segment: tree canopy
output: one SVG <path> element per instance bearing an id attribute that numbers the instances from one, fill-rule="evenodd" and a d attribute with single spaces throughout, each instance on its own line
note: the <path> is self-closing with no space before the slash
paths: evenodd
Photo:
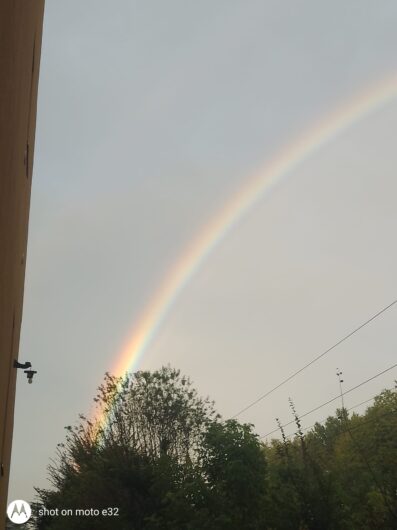
<path id="1" fill-rule="evenodd" d="M 246 528 L 259 528 L 260 510 L 264 495 L 264 477 L 265 459 L 260 442 L 249 425 L 242 425 L 235 421 L 222 421 L 211 402 L 198 396 L 189 379 L 170 367 L 165 367 L 153 372 L 141 371 L 124 378 L 115 378 L 108 373 L 95 398 L 101 415 L 107 418 L 105 423 L 99 424 L 81 416 L 81 423 L 76 427 L 67 427 L 66 442 L 59 445 L 56 461 L 48 468 L 53 490 L 38 490 L 39 501 L 35 511 L 40 515 L 40 508 L 72 510 L 96 508 L 101 511 L 109 507 L 118 507 L 117 521 L 112 517 L 83 517 L 37 516 L 34 525 L 41 529 L 59 530 L 72 528 L 87 529 L 169 529 L 188 530 Z"/>
<path id="2" fill-rule="evenodd" d="M 48 467 L 53 489 L 39 489 L 31 526 L 36 529 L 61 530 L 69 529 L 122 530 L 348 530 L 397 529 L 397 393 L 395 389 L 381 392 L 363 414 L 349 414 L 346 409 L 339 409 L 323 423 L 317 423 L 305 432 L 292 400 L 291 407 L 296 426 L 296 435 L 287 438 L 280 424 L 281 438 L 262 443 L 250 424 L 243 424 L 235 420 L 222 420 L 211 401 L 200 397 L 189 379 L 173 368 L 165 367 L 153 372 L 143 371 L 119 379 L 107 374 L 95 397 L 100 417 L 106 417 L 106 422 L 97 422 L 81 416 L 79 425 L 67 428 L 66 441 L 59 445 L 56 460 Z M 98 509 L 98 514 L 83 515 L 75 510 L 88 510 Z M 61 509 L 70 511 L 71 516 L 60 516 Z"/>

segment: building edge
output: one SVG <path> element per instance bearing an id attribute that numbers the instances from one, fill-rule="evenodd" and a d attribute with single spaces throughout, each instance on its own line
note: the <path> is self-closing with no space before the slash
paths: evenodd
<path id="1" fill-rule="evenodd" d="M 0 5 L 0 530 L 5 528 L 8 485 L 9 481 L 17 371 L 13 366 L 14 359 L 18 359 L 19 344 L 22 315 L 31 186 L 35 137 L 37 100 L 44 8 L 44 0 L 1 0 Z"/>

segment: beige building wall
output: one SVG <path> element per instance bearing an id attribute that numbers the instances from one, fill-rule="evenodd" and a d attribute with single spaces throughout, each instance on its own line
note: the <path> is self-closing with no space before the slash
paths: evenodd
<path id="1" fill-rule="evenodd" d="M 12 439 L 16 376 L 16 370 L 13 366 L 13 361 L 18 358 L 18 352 L 22 312 L 30 197 L 35 131 L 37 92 L 44 4 L 44 0 L 0 0 L 0 529 L 4 529 Z"/>

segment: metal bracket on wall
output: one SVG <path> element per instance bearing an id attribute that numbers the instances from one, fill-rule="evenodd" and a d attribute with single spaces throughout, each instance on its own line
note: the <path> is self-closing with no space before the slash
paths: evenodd
<path id="1" fill-rule="evenodd" d="M 13 364 L 14 368 L 28 369 L 31 368 L 32 364 L 30 362 L 20 363 L 16 360 L 15 359 Z"/>

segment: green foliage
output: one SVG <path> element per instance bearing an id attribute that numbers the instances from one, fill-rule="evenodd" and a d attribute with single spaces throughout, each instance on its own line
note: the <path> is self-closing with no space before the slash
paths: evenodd
<path id="1" fill-rule="evenodd" d="M 350 418 L 346 410 L 339 410 L 322 425 L 317 424 L 304 436 L 297 421 L 298 433 L 292 440 L 274 441 L 264 447 L 268 465 L 268 496 L 272 508 L 268 512 L 269 527 L 276 529 L 312 529 L 361 530 L 378 529 L 391 530 L 397 528 L 397 391 L 386 390 L 381 393 L 363 415 L 353 414 Z"/>
<path id="2" fill-rule="evenodd" d="M 252 425 L 242 425 L 233 419 L 222 423 L 212 423 L 205 434 L 204 443 L 201 449 L 201 466 L 214 500 L 216 508 L 213 512 L 213 519 L 214 528 L 225 529 L 244 528 L 248 530 L 261 527 L 263 507 L 265 499 L 265 479 L 266 469 L 264 455 L 257 436 L 252 433 Z"/>
<path id="3" fill-rule="evenodd" d="M 188 379 L 172 368 L 166 367 L 154 372 L 140 372 L 122 379 L 107 374 L 95 399 L 101 415 L 107 415 L 107 424 L 94 423 L 82 416 L 80 426 L 67 428 L 66 441 L 59 446 L 57 458 L 49 468 L 53 490 L 39 490 L 35 514 L 40 507 L 64 509 L 119 508 L 119 517 L 81 517 L 35 516 L 31 527 L 42 530 L 92 530 L 269 530 L 391 530 L 397 528 L 397 391 L 383 390 L 363 415 L 350 414 L 344 409 L 337 410 L 335 415 L 304 434 L 300 418 L 291 399 L 289 404 L 298 430 L 292 439 L 287 438 L 280 424 L 282 439 L 262 444 L 250 425 L 231 420 L 222 421 L 209 400 L 200 398 Z"/>
<path id="4" fill-rule="evenodd" d="M 93 423 L 81 415 L 81 424 L 74 428 L 67 427 L 66 441 L 58 447 L 57 459 L 49 468 L 53 490 L 38 490 L 39 501 L 35 512 L 42 507 L 74 510 L 95 507 L 101 511 L 109 507 L 119 507 L 119 515 L 116 520 L 110 517 L 36 517 L 32 526 L 39 529 L 60 530 L 73 528 L 103 530 L 111 529 L 188 530 L 243 528 L 258 529 L 264 495 L 265 473 L 263 452 L 257 438 L 251 431 L 251 426 L 230 422 L 221 422 L 209 400 L 200 398 L 188 379 L 172 368 L 167 367 L 154 372 L 140 372 L 122 379 L 107 374 L 95 399 L 101 415 L 107 415 L 106 425 Z"/>

